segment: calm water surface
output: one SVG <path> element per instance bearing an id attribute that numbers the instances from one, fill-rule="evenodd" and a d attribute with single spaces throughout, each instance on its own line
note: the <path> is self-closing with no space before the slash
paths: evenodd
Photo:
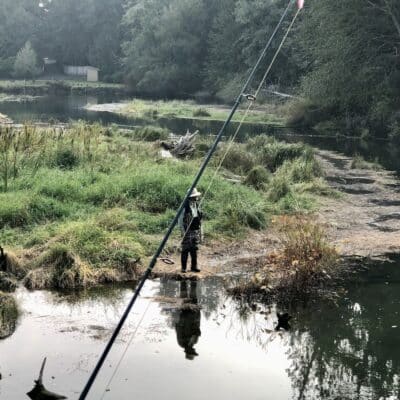
<path id="1" fill-rule="evenodd" d="M 275 309 L 259 305 L 257 312 L 226 297 L 222 282 L 217 278 L 190 284 L 163 280 L 150 282 L 105 365 L 93 390 L 90 399 L 147 399 L 263 399 L 398 399 L 400 392 L 400 260 L 393 264 L 378 265 L 364 274 L 349 286 L 348 294 L 342 298 L 337 306 L 321 303 L 304 308 L 300 306 L 290 311 L 293 316 L 292 331 L 275 333 Z M 31 389 L 44 356 L 49 357 L 44 379 L 49 389 L 62 393 L 75 400 L 134 288 L 95 289 L 78 295 L 63 295 L 44 291 L 31 293 L 21 289 L 17 295 L 22 312 L 16 332 L 9 338 L 0 342 L 0 368 L 3 378 L 0 382 L 0 397 L 9 400 L 26 398 L 25 393 Z M 175 306 L 170 299 L 188 298 L 202 307 L 183 311 Z M 115 369 L 129 343 L 129 347 L 116 373 Z M 144 318 L 133 338 L 137 325 Z M 115 372 L 111 385 L 107 384 Z"/>

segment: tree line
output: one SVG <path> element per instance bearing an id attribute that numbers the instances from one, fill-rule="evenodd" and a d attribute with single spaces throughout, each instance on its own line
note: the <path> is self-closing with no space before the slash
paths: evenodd
<path id="1" fill-rule="evenodd" d="M 35 75 L 41 69 L 25 68 L 25 64 L 39 64 L 43 57 L 55 58 L 59 63 L 79 65 L 93 65 L 100 68 L 103 80 L 127 83 L 136 93 L 162 97 L 187 97 L 231 99 L 237 91 L 287 4 L 285 0 L 42 0 L 39 6 L 30 0 L 3 0 L 0 4 L 0 77 L 5 78 L 26 74 Z M 399 97 L 400 85 L 400 2 L 396 0 L 306 0 L 306 6 L 277 61 L 267 83 L 306 99 L 297 106 L 293 118 L 298 123 L 320 125 L 340 122 L 346 129 L 366 135 L 371 131 L 380 131 L 382 135 L 400 133 Z M 278 36 L 272 46 L 276 49 L 282 36 Z"/>

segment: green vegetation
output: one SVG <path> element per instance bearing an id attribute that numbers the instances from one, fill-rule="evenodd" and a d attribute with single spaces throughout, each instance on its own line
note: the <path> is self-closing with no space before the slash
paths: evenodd
<path id="1" fill-rule="evenodd" d="M 70 93 L 72 92 L 77 94 L 82 93 L 91 93 L 95 94 L 105 92 L 117 93 L 124 92 L 125 88 L 124 85 L 98 82 L 89 82 L 77 80 L 52 80 L 39 79 L 35 80 L 0 80 L 0 92 L 4 92 L 0 96 L 0 103 L 4 97 L 12 100 L 9 95 L 5 95 L 4 93 L 24 94 L 23 98 L 32 99 L 31 97 L 24 97 L 28 94 L 35 96 L 57 93 Z M 17 100 L 19 98 L 13 97 Z"/>
<path id="2" fill-rule="evenodd" d="M 336 284 L 345 271 L 338 263 L 339 256 L 335 248 L 329 244 L 327 236 L 322 227 L 306 217 L 300 216 L 289 217 L 285 216 L 277 219 L 276 224 L 282 248 L 279 252 L 273 253 L 267 256 L 261 261 L 261 265 L 250 281 L 246 281 L 231 289 L 231 293 L 235 295 L 249 295 L 258 294 L 272 298 L 281 303 L 289 303 L 301 300 L 315 299 L 320 296 L 331 296 L 329 288 Z"/>
<path id="3" fill-rule="evenodd" d="M 28 40 L 24 46 L 17 54 L 15 59 L 13 75 L 18 78 L 27 78 L 32 79 L 40 74 L 40 70 L 38 66 L 38 62 L 36 53 L 32 46 Z"/>
<path id="4" fill-rule="evenodd" d="M 153 101 L 136 99 L 126 104 L 122 109 L 121 113 L 126 115 L 149 119 L 166 118 L 170 118 L 195 119 L 224 121 L 229 113 L 229 108 L 220 106 L 200 106 L 193 101 Z M 285 121 L 280 117 L 267 112 L 267 110 L 256 109 L 251 111 L 246 118 L 246 123 L 258 123 L 283 126 Z M 241 108 L 235 115 L 233 121 L 241 121 L 246 111 Z"/>
<path id="5" fill-rule="evenodd" d="M 2 191 L 0 195 L 0 243 L 14 250 L 28 272 L 24 282 L 28 288 L 56 287 L 73 288 L 92 285 L 99 282 L 113 282 L 133 279 L 141 262 L 151 255 L 173 216 L 201 161 L 198 155 L 185 161 L 160 160 L 158 144 L 150 142 L 149 135 L 156 141 L 165 134 L 150 127 L 131 132 L 108 127 L 78 123 L 68 130 L 27 127 L 20 129 L 3 128 L 0 132 Z M 205 225 L 207 237 L 239 237 L 250 229 L 264 229 L 271 214 L 309 209 L 315 206 L 315 197 L 308 194 L 307 186 L 317 181 L 320 171 L 308 146 L 282 143 L 261 135 L 244 144 L 234 145 L 234 152 L 228 154 L 203 206 L 207 220 Z M 211 166 L 198 188 L 204 192 L 209 184 L 214 171 Z M 214 167 L 219 164 L 229 145 L 225 142 L 219 149 L 213 162 Z M 222 177 L 239 172 L 243 184 L 236 184 Z M 198 148 L 207 147 L 207 139 L 199 139 Z M 176 243 L 179 237 L 177 232 L 171 243 Z M 285 190 L 281 190 L 279 181 L 284 181 Z M 237 154 L 234 161 L 227 162 L 232 155 Z"/>
<path id="6" fill-rule="evenodd" d="M 33 75 L 35 52 L 41 69 L 44 57 L 56 59 L 58 71 L 53 74 L 57 79 L 62 74 L 62 65 L 92 65 L 100 68 L 102 81 L 125 83 L 133 93 L 153 98 L 194 98 L 203 104 L 218 100 L 232 102 L 270 34 L 279 20 L 286 5 L 283 1 L 222 0 L 217 2 L 209 0 L 91 0 L 41 1 L 39 6 L 29 0 L 3 0 L 0 5 L 0 17 L 3 23 L 0 29 L 0 78 L 9 79 L 13 77 L 15 66 L 23 66 L 23 76 Z M 294 94 L 297 98 L 286 108 L 290 122 L 309 127 L 316 127 L 322 132 L 340 131 L 352 136 L 387 137 L 397 141 L 399 136 L 399 94 L 400 70 L 397 51 L 400 41 L 400 3 L 396 0 L 378 0 L 367 2 L 359 0 L 308 0 L 268 77 L 268 87 L 277 91 Z M 172 114 L 184 118 L 221 119 L 219 108 L 189 107 L 182 104 L 169 111 L 165 105 L 147 106 L 155 112 L 163 107 L 162 115 Z M 268 123 L 283 123 L 278 118 L 277 122 L 264 110 L 252 113 L 249 121 Z M 31 45 L 26 57 L 16 56 L 29 41 Z M 258 99 L 262 102 L 271 97 L 264 89 Z M 276 50 L 281 40 L 272 42 L 271 54 Z M 253 92 L 256 86 L 255 82 L 248 92 Z"/>
<path id="7" fill-rule="evenodd" d="M 303 39 L 298 42 L 299 52 L 304 60 L 308 60 L 313 64 L 304 75 L 301 87 L 303 94 L 310 100 L 303 106 L 305 124 L 314 125 L 321 121 L 332 121 L 340 130 L 344 130 L 351 135 L 362 135 L 368 129 L 374 136 L 386 136 L 395 125 L 397 112 L 399 108 L 399 87 L 400 70 L 396 52 L 400 42 L 400 3 L 396 0 L 379 0 L 371 2 L 341 0 L 334 2 L 327 0 L 309 0 L 310 11 L 300 26 L 298 34 Z"/>
<path id="8" fill-rule="evenodd" d="M 19 313 L 16 301 L 12 296 L 4 293 L 0 292 L 0 339 L 4 339 L 12 335 L 16 328 Z"/>
<path id="9" fill-rule="evenodd" d="M 283 1 L 222 0 L 217 2 L 209 0 L 91 0 L 41 1 L 40 6 L 28 0 L 3 0 L 0 5 L 0 17 L 3 23 L 0 29 L 0 78 L 7 79 L 12 77 L 16 66 L 23 66 L 23 76 L 33 75 L 35 52 L 40 67 L 45 56 L 57 60 L 59 72 L 55 76 L 62 75 L 62 65 L 92 65 L 100 68 L 102 80 L 109 82 L 124 82 L 136 94 L 154 98 L 195 98 L 198 102 L 208 103 L 218 99 L 229 103 L 235 98 L 249 70 L 253 66 L 266 39 L 274 29 L 286 5 Z M 400 69 L 398 59 L 398 51 L 400 40 L 400 3 L 396 0 L 378 0 L 367 2 L 359 0 L 309 0 L 268 76 L 268 84 L 273 89 L 299 96 L 287 110 L 290 121 L 303 126 L 317 126 L 319 130 L 331 133 L 332 129 L 354 136 L 388 137 L 397 141 L 399 136 L 399 105 Z M 179 117 L 219 119 L 221 110 L 181 106 L 169 112 Z M 255 122 L 271 122 L 271 116 L 263 110 L 250 116 Z M 27 57 L 16 56 L 27 43 L 32 43 Z M 270 97 L 264 90 L 258 98 L 262 101 Z M 271 54 L 276 50 L 280 40 L 272 42 Z M 248 91 L 255 91 L 256 83 Z M 166 115 L 169 111 L 165 109 L 160 113 Z"/>
<path id="10" fill-rule="evenodd" d="M 377 160 L 376 160 L 372 162 L 367 161 L 360 155 L 356 155 L 353 159 L 351 163 L 351 168 L 354 169 L 366 169 L 378 171 L 383 169 L 382 167 Z"/>

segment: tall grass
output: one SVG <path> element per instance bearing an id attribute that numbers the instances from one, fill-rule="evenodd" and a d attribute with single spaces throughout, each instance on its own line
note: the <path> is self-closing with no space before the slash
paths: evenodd
<path id="1" fill-rule="evenodd" d="M 149 134 L 156 141 L 165 134 L 150 127 L 132 135 L 118 129 L 77 123 L 69 130 L 26 128 L 7 132 L 12 144 L 8 146 L 7 173 L 7 183 L 0 194 L 0 243 L 19 248 L 21 253 L 29 252 L 31 272 L 26 285 L 31 288 L 54 286 L 79 286 L 96 282 L 132 277 L 132 268 L 151 253 L 173 217 L 201 162 L 199 152 L 190 161 L 159 160 L 157 146 L 147 142 Z M 283 144 L 267 137 L 256 137 L 247 144 L 236 144 L 224 161 L 223 169 L 242 175 L 244 184 L 223 179 L 224 171 L 216 177 L 204 203 L 206 235 L 213 237 L 238 237 L 251 229 L 262 229 L 266 227 L 269 213 L 308 207 L 306 197 L 297 193 L 297 185 L 304 182 L 312 182 L 319 172 L 311 151 L 303 145 Z M 55 269 L 54 253 L 64 248 L 64 272 Z M 199 185 L 199 190 L 205 192 L 214 174 L 212 166 L 206 173 Z M 62 276 L 61 281 L 56 280 L 54 273 Z M 54 265 L 49 269 L 49 258 Z M 220 161 L 217 156 L 213 167 Z M 74 260 L 72 267 L 67 261 Z"/>
<path id="2" fill-rule="evenodd" d="M 16 328 L 19 315 L 18 307 L 15 299 L 11 295 L 5 294 L 0 292 L 0 339 L 4 339 L 12 335 Z"/>
<path id="3" fill-rule="evenodd" d="M 280 250 L 269 255 L 261 261 L 257 271 L 251 279 L 232 289 L 232 294 L 242 294 L 251 295 L 257 293 L 273 298 L 280 303 L 289 303 L 300 300 L 313 300 L 322 296 L 331 297 L 333 293 L 332 289 L 342 277 L 344 269 L 339 266 L 337 250 L 329 243 L 327 235 L 322 226 L 308 217 L 298 215 L 296 216 L 278 218 L 275 222 L 278 229 L 278 234 L 281 244 Z"/>

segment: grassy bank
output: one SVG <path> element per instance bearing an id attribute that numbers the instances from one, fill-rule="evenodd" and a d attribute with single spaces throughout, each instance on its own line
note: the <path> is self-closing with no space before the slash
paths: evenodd
<path id="1" fill-rule="evenodd" d="M 151 119 L 164 118 L 171 118 L 194 119 L 214 121 L 224 121 L 227 117 L 229 110 L 226 106 L 208 105 L 201 106 L 192 101 L 150 101 L 135 99 L 128 103 L 121 109 L 121 113 L 125 115 Z M 246 123 L 257 123 L 278 126 L 285 126 L 285 120 L 263 108 L 250 111 L 246 118 Z M 245 113 L 245 109 L 241 109 L 234 115 L 234 121 L 241 121 Z"/>
<path id="2" fill-rule="evenodd" d="M 34 96 L 38 96 L 57 93 L 68 93 L 72 92 L 77 94 L 81 93 L 86 94 L 98 94 L 105 93 L 116 94 L 125 92 L 125 85 L 97 82 L 90 82 L 75 80 L 0 80 L 0 92 L 11 94 L 21 94 Z"/>
<path id="3" fill-rule="evenodd" d="M 12 335 L 16 329 L 19 313 L 16 301 L 12 296 L 4 293 L 0 292 L 0 339 L 4 339 Z"/>
<path id="4" fill-rule="evenodd" d="M 109 282 L 130 280 L 135 278 L 138 267 L 151 255 L 172 218 L 202 159 L 210 144 L 204 139 L 197 139 L 195 156 L 184 160 L 160 159 L 158 138 L 165 138 L 165 131 L 144 128 L 131 132 L 91 125 L 77 124 L 67 131 L 26 127 L 18 131 L 3 128 L 0 133 L 0 188 L 0 245 L 15 253 L 25 273 L 24 282 L 28 288 L 74 288 Z M 204 203 L 206 238 L 237 238 L 252 229 L 265 229 L 271 215 L 312 209 L 316 204 L 316 196 L 330 194 L 321 177 L 321 171 L 311 149 L 301 144 L 286 144 L 260 135 L 244 144 L 235 144 L 225 158 L 226 143 L 222 145 L 199 187 L 203 193 L 208 186 L 215 168 L 222 161 L 222 167 Z M 177 231 L 168 246 L 172 249 L 179 245 L 179 235 Z"/>

